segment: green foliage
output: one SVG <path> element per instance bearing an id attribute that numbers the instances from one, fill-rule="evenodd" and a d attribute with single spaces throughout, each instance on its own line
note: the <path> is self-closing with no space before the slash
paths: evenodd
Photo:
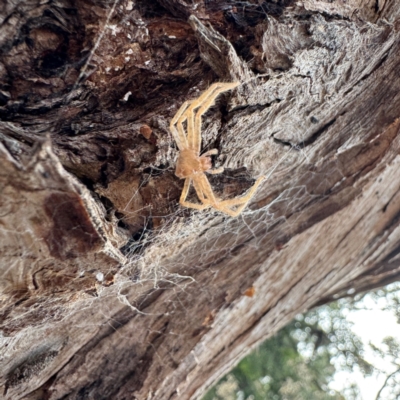
<path id="1" fill-rule="evenodd" d="M 255 351 L 244 359 L 212 389 L 207 393 L 203 400 L 344 400 L 359 399 L 359 391 L 356 385 L 352 384 L 341 393 L 332 390 L 329 386 L 336 371 L 360 371 L 365 375 L 385 376 L 384 383 L 376 396 L 376 400 L 394 400 L 400 398 L 400 342 L 391 336 L 386 337 L 379 346 L 370 343 L 369 348 L 377 358 L 384 359 L 385 369 L 380 369 L 364 359 L 364 347 L 361 339 L 352 332 L 352 324 L 348 318 L 349 314 L 359 310 L 370 310 L 378 304 L 380 309 L 390 311 L 400 324 L 400 284 L 396 283 L 367 294 L 358 295 L 354 298 L 343 299 L 321 307 L 299 316 L 276 335 L 265 342 Z"/>
<path id="2" fill-rule="evenodd" d="M 329 389 L 328 384 L 335 371 L 334 367 L 330 362 L 330 354 L 327 347 L 324 343 L 329 344 L 329 339 L 322 330 L 318 329 L 315 324 L 311 324 L 303 318 L 299 318 L 284 328 L 275 336 L 263 343 L 257 350 L 241 361 L 237 367 L 203 398 L 206 400 L 218 400 L 237 399 L 231 394 L 227 396 L 227 391 L 221 393 L 220 387 L 225 388 L 224 382 L 229 382 L 231 389 L 235 392 L 241 392 L 241 398 L 257 400 L 293 400 L 297 399 L 322 400 L 339 400 L 345 398 Z M 309 345 L 313 348 L 309 357 L 305 357 L 300 351 L 301 346 L 306 350 Z"/>
<path id="3" fill-rule="evenodd" d="M 298 330 L 296 326 L 300 323 L 296 321 L 284 328 L 279 334 L 262 344 L 257 351 L 253 353 L 243 360 L 232 373 L 237 381 L 245 399 L 252 395 L 254 400 L 309 399 L 323 400 L 328 399 L 342 399 L 335 394 L 330 394 L 327 387 L 328 379 L 334 372 L 334 367 L 330 364 L 329 356 L 326 351 L 319 351 L 313 356 L 308 359 L 302 356 L 298 350 L 298 341 L 292 333 Z M 312 338 L 308 335 L 307 339 Z"/>
<path id="4" fill-rule="evenodd" d="M 346 320 L 347 309 L 338 301 L 328 306 L 324 306 L 303 316 L 299 316 L 276 335 L 262 344 L 259 348 L 244 359 L 208 393 L 203 400 L 234 400 L 238 399 L 259 400 L 344 400 L 343 395 L 329 388 L 329 383 L 332 379 L 338 364 L 343 368 L 352 369 L 357 365 L 366 373 L 371 373 L 372 367 L 362 357 L 363 350 L 361 341 L 351 331 L 351 323 Z M 357 397 L 357 388 L 352 388 L 353 397 Z"/>

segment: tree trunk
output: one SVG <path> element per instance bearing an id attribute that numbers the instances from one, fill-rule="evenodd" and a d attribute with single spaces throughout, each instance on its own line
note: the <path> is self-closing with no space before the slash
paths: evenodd
<path id="1" fill-rule="evenodd" d="M 400 119 L 400 0 L 324 0 L 215 1 L 199 0 L 41 1 L 8 1 L 0 7 L 0 258 L 1 326 L 0 389 L 4 399 L 197 399 L 250 350 L 289 322 L 297 314 L 338 297 L 371 289 L 398 279 L 400 239 Z M 241 83 L 237 88 L 218 97 L 217 104 L 203 117 L 202 148 L 220 150 L 213 165 L 226 167 L 224 174 L 207 177 L 219 198 L 230 199 L 243 193 L 263 174 L 266 179 L 242 214 L 234 219 L 210 208 L 199 212 L 178 205 L 183 183 L 174 174 L 178 151 L 167 125 L 184 101 L 193 99 L 216 81 Z M 189 199 L 196 201 L 194 190 Z"/>

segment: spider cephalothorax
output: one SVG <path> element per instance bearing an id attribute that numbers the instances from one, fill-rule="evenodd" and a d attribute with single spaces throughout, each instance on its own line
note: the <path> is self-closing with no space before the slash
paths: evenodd
<path id="1" fill-rule="evenodd" d="M 201 155 L 203 156 L 198 156 L 193 150 L 189 149 L 183 149 L 180 153 L 177 161 L 175 175 L 182 179 L 190 177 L 197 173 L 201 173 L 210 171 L 212 167 L 211 158 L 206 154 Z"/>
<path id="2" fill-rule="evenodd" d="M 238 216 L 246 206 L 248 202 L 254 194 L 264 177 L 260 177 L 246 195 L 226 200 L 220 200 L 215 196 L 205 173 L 216 174 L 223 172 L 223 168 L 213 169 L 210 156 L 218 154 L 218 150 L 214 149 L 200 155 L 201 147 L 201 119 L 203 114 L 213 105 L 214 101 L 219 94 L 225 91 L 235 88 L 239 84 L 235 82 L 233 83 L 215 83 L 198 98 L 190 102 L 185 102 L 178 111 L 170 123 L 170 128 L 180 152 L 176 166 L 176 176 L 185 180 L 184 186 L 179 203 L 187 207 L 202 210 L 208 207 L 212 207 L 233 217 Z M 191 182 L 192 183 L 201 202 L 201 204 L 186 201 Z M 186 121 L 187 135 L 185 134 L 183 125 Z"/>

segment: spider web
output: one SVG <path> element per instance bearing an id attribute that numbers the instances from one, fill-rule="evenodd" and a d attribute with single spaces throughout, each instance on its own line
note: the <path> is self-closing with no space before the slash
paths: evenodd
<path id="1" fill-rule="evenodd" d="M 329 195 L 326 188 L 332 186 L 330 177 L 308 167 L 318 165 L 317 156 L 318 144 L 310 155 L 305 144 L 311 134 L 309 125 L 305 126 L 303 120 L 284 122 L 275 119 L 277 112 L 284 110 L 281 102 L 262 107 L 255 91 L 252 99 L 244 89 L 231 101 L 230 108 L 234 115 L 222 128 L 221 155 L 217 162 L 227 168 L 234 169 L 245 167 L 256 177 L 265 174 L 265 181 L 248 206 L 238 218 L 231 218 L 211 209 L 188 212 L 177 206 L 170 214 L 161 216 L 166 221 L 156 232 L 146 228 L 148 221 L 138 237 L 131 240 L 125 247 L 126 262 L 115 276 L 113 285 L 108 287 L 103 284 L 107 271 L 94 266 L 90 274 L 97 282 L 95 295 L 83 295 L 73 301 L 70 311 L 61 318 L 72 319 L 75 331 L 108 326 L 117 329 L 118 323 L 114 321 L 116 302 L 120 304 L 120 309 L 129 309 L 131 313 L 152 316 L 158 313 L 141 311 L 141 305 L 151 298 L 151 289 L 156 290 L 168 286 L 175 294 L 178 311 L 185 312 L 185 305 L 179 303 L 179 295 L 191 290 L 191 285 L 196 285 L 196 269 L 210 276 L 218 276 L 219 270 L 210 264 L 210 260 L 220 260 L 230 257 L 243 243 L 247 243 L 255 254 L 261 252 L 266 242 L 274 238 L 277 246 L 284 245 L 286 239 L 298 225 L 298 220 L 302 218 L 301 210 L 304 206 Z M 16 336 L 2 338 L 2 346 L 28 354 L 32 343 L 40 340 L 45 328 L 27 327 Z M 111 5 L 107 18 L 76 83 L 75 88 L 83 79 L 101 41 L 107 39 L 107 30 L 113 32 L 120 28 L 111 23 L 115 11 L 122 6 L 119 0 L 115 0 Z M 19 265 L 21 261 L 33 257 L 27 245 L 16 260 L 2 271 L 3 276 L 12 276 L 16 281 L 9 283 L 10 286 L 24 286 L 28 272 Z M 21 241 L 24 236 L 35 237 L 22 222 L 12 231 L 0 227 L 1 236 L 15 235 L 15 242 Z M 203 134 L 206 144 L 219 135 L 220 120 L 211 118 Z M 301 57 L 306 57 L 305 52 L 300 52 L 294 62 L 294 72 L 290 78 L 296 83 L 297 76 L 301 73 Z M 74 318 L 74 313 L 82 313 L 95 309 L 99 315 L 88 323 L 78 317 Z M 46 352 L 55 351 L 62 347 L 61 340 L 55 339 L 46 344 Z M 290 106 L 299 111 L 303 106 L 302 102 L 290 99 Z M 239 124 L 241 129 L 252 133 L 251 147 L 247 135 L 237 134 Z M 174 170 L 174 151 L 169 152 L 169 169 Z M 270 80 L 259 77 L 254 80 L 261 85 L 272 84 Z M 132 301 L 134 292 L 144 294 L 140 301 Z M 165 335 L 176 335 L 176 343 L 183 340 L 179 333 L 169 332 Z M 314 72 L 316 77 L 326 65 L 321 63 Z M 359 144 L 343 142 L 342 149 Z M 310 192 L 309 181 L 319 181 Z M 332 168 L 340 174 L 340 166 L 333 164 Z M 121 332 L 121 339 L 129 339 L 127 333 Z M 253 82 L 244 82 L 243 87 L 250 87 Z M 253 111 L 246 116 L 245 106 Z M 294 173 L 299 168 L 304 170 L 303 174 Z M 213 109 L 209 113 L 218 116 L 218 112 Z M 18 270 L 19 274 L 10 274 L 10 270 Z M 53 299 L 44 302 L 48 308 Z M 11 365 L 16 365 L 22 360 L 18 359 Z M 372 38 L 375 28 L 370 27 Z M 161 364 L 166 363 L 160 354 Z M 352 49 L 348 52 L 352 54 L 358 53 Z M 26 341 L 26 336 L 31 336 L 31 341 Z M 273 79 L 281 79 L 278 73 Z M 30 246 L 36 247 L 34 239 Z M 6 370 L 12 370 L 12 366 L 8 365 Z M 284 178 L 293 175 L 293 180 Z M 127 22 L 122 18 L 121 25 Z M 290 115 L 303 115 L 295 112 Z M 308 82 L 309 88 L 315 88 Z M 315 93 L 316 99 L 321 93 Z M 25 318 L 23 313 L 18 318 Z"/>

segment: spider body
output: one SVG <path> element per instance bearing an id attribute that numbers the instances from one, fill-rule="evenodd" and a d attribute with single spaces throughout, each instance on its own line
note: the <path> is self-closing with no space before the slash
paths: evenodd
<path id="1" fill-rule="evenodd" d="M 202 173 L 206 172 L 212 168 L 211 158 L 205 155 L 199 156 L 191 149 L 183 149 L 180 153 L 177 161 L 175 175 L 180 178 L 183 179 L 192 177 L 196 174 Z"/>
<path id="2" fill-rule="evenodd" d="M 246 195 L 226 200 L 221 200 L 215 196 L 205 173 L 216 174 L 223 172 L 223 168 L 212 169 L 211 155 L 219 154 L 216 149 L 211 150 L 201 155 L 201 120 L 202 116 L 214 103 L 214 101 L 219 94 L 228 90 L 235 88 L 239 83 L 235 82 L 233 83 L 215 83 L 198 98 L 190 102 L 185 102 L 178 111 L 171 121 L 170 125 L 170 129 L 180 151 L 176 166 L 175 176 L 185 180 L 180 200 L 180 204 L 186 207 L 201 210 L 212 207 L 233 217 L 237 216 L 240 214 L 254 194 L 264 177 L 259 178 Z M 193 203 L 186 200 L 189 190 L 192 183 L 201 203 Z M 187 135 L 185 133 L 183 123 L 186 123 Z"/>

